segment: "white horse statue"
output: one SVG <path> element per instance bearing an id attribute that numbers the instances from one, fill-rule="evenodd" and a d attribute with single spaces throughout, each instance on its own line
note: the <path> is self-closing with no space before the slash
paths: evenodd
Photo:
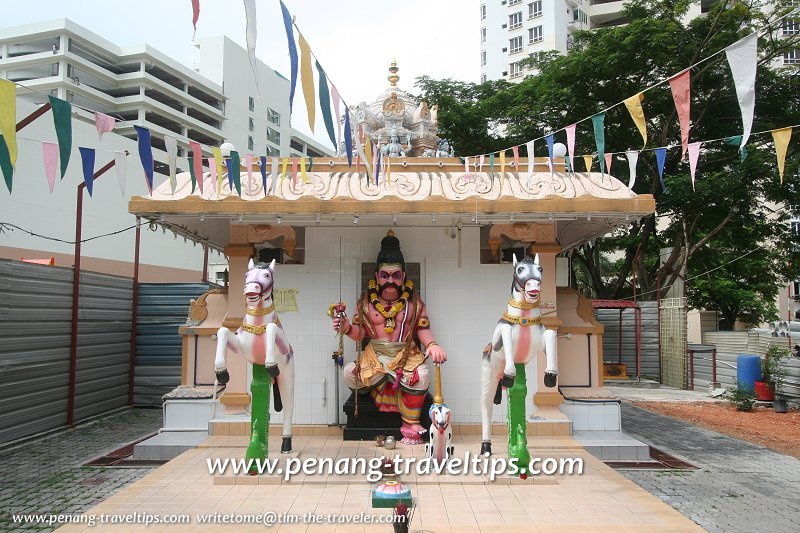
<path id="1" fill-rule="evenodd" d="M 227 350 L 240 354 L 251 363 L 253 369 L 251 421 L 252 428 L 250 444 L 247 451 L 247 459 L 266 458 L 269 424 L 269 390 L 271 380 L 274 385 L 274 406 L 276 411 L 284 413 L 281 453 L 292 452 L 292 423 L 295 375 L 293 352 L 284 332 L 273 303 L 272 295 L 274 280 L 275 259 L 268 265 L 264 263 L 254 264 L 251 258 L 246 275 L 244 291 L 247 307 L 242 326 L 234 333 L 224 326 L 218 330 L 215 366 L 218 383 L 225 384 L 229 379 L 226 363 Z"/>
<path id="2" fill-rule="evenodd" d="M 507 309 L 495 328 L 492 340 L 483 353 L 481 388 L 482 441 L 481 454 L 491 455 L 491 423 L 493 404 L 500 404 L 502 386 L 509 389 L 510 414 L 509 419 L 509 455 L 514 456 L 523 449 L 527 452 L 525 441 L 525 406 L 524 401 L 527 390 L 525 383 L 525 365 L 534 360 L 532 375 L 536 375 L 536 359 L 543 352 L 546 358 L 544 382 L 547 387 L 555 387 L 557 380 L 558 370 L 557 365 L 556 332 L 545 328 L 541 321 L 540 296 L 542 273 L 537 254 L 534 260 L 528 257 L 519 262 L 513 257 L 514 274 Z M 517 390 L 521 392 L 521 402 L 515 402 L 512 393 L 518 398 Z M 521 414 L 514 406 L 521 406 Z M 517 369 L 522 371 L 517 377 Z"/>

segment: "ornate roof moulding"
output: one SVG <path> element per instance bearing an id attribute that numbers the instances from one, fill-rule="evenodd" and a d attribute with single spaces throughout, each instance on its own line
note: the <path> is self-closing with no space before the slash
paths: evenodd
<path id="1" fill-rule="evenodd" d="M 516 222 L 509 224 L 496 224 L 492 225 L 489 231 L 489 237 L 488 242 L 492 255 L 495 260 L 499 261 L 499 254 L 503 239 L 501 238 L 505 236 L 512 240 L 531 245 L 536 244 L 557 244 L 555 223 Z M 530 249 L 527 253 L 532 253 Z"/>
<path id="2" fill-rule="evenodd" d="M 269 242 L 275 245 L 279 245 L 289 256 L 294 257 L 297 242 L 295 229 L 291 226 L 287 225 L 251 224 L 232 224 L 230 227 L 230 243 L 235 244 L 259 244 L 265 242 Z"/>

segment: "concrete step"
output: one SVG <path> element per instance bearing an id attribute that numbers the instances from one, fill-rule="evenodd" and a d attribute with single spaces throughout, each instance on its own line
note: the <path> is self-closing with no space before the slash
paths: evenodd
<path id="1" fill-rule="evenodd" d="M 585 450 L 603 461 L 650 461 L 650 450 L 648 445 L 620 431 L 573 431 L 573 438 L 583 446 Z"/>
<path id="2" fill-rule="evenodd" d="M 636 380 L 635 378 L 630 378 L 626 379 L 604 380 L 604 386 L 613 386 L 656 389 L 661 387 L 660 383 L 656 381 L 647 379 Z"/>
<path id="3" fill-rule="evenodd" d="M 135 445 L 133 456 L 134 460 L 171 460 L 186 451 L 195 448 L 202 442 L 208 438 L 208 431 L 169 431 L 167 430 Z"/>

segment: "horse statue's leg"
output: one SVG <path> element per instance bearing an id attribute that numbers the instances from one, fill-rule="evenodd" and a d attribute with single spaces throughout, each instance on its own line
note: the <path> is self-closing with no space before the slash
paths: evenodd
<path id="1" fill-rule="evenodd" d="M 557 383 L 558 370 L 557 357 L 557 333 L 553 330 L 544 330 L 542 338 L 542 342 L 546 357 L 546 366 L 544 378 L 544 384 L 548 387 L 555 387 Z"/>
<path id="2" fill-rule="evenodd" d="M 525 402 L 527 394 L 526 371 L 524 363 L 515 364 L 517 372 L 515 383 L 508 391 L 508 452 L 509 460 L 516 459 L 516 464 L 521 474 L 526 475 L 530 460 L 530 454 L 527 448 L 527 442 L 526 433 L 527 427 Z"/>
<path id="3" fill-rule="evenodd" d="M 226 355 L 227 349 L 231 349 L 234 353 L 241 353 L 241 347 L 239 339 L 236 334 L 226 327 L 221 327 L 217 333 L 217 342 L 215 358 L 215 371 L 218 383 L 225 385 L 230 379 L 226 364 Z"/>
<path id="4" fill-rule="evenodd" d="M 489 344 L 483 353 L 482 360 L 481 393 L 481 407 L 482 433 L 481 454 L 487 456 L 492 454 L 491 445 L 491 435 L 493 404 L 498 403 L 497 393 L 501 390 L 500 383 L 500 375 L 503 364 L 503 357 L 500 353 L 493 350 L 493 345 Z"/>
<path id="5" fill-rule="evenodd" d="M 514 364 L 515 360 L 514 347 L 512 341 L 512 325 L 500 323 L 496 328 L 493 341 L 493 350 L 498 351 L 503 348 L 505 355 L 505 360 L 502 381 L 502 385 L 507 388 L 511 388 L 515 381 L 516 369 Z M 500 343 L 497 342 L 498 336 Z"/>
<path id="6" fill-rule="evenodd" d="M 288 453 L 292 451 L 292 422 L 294 402 L 295 368 L 293 354 L 291 351 L 286 356 L 286 363 L 277 379 L 278 386 L 283 400 L 283 416 L 281 453 Z"/>
<path id="7" fill-rule="evenodd" d="M 249 461 L 265 461 L 268 451 L 268 435 L 270 415 L 269 407 L 270 389 L 270 378 L 265 367 L 258 364 L 252 364 L 252 371 L 253 375 L 251 385 L 252 402 L 251 411 L 251 435 L 245 458 Z M 257 467 L 255 463 L 251 463 L 250 474 L 257 474 Z"/>

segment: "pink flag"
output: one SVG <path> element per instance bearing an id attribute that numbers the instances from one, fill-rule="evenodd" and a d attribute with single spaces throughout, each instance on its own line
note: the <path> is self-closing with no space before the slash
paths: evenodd
<path id="1" fill-rule="evenodd" d="M 118 183 L 123 197 L 125 196 L 126 174 L 126 158 L 127 156 L 125 152 L 114 152 L 115 160 L 115 166 L 117 177 Z"/>
<path id="2" fill-rule="evenodd" d="M 99 112 L 95 112 L 95 118 L 96 128 L 98 132 L 99 140 L 102 141 L 103 133 L 110 132 L 114 129 L 116 120 L 112 117 L 108 115 Z"/>
<path id="3" fill-rule="evenodd" d="M 696 142 L 688 145 L 688 150 L 690 169 L 691 179 L 694 192 L 695 188 L 695 175 L 700 149 L 702 142 Z"/>
<path id="4" fill-rule="evenodd" d="M 192 153 L 192 164 L 197 183 L 201 196 L 203 193 L 203 170 L 201 145 L 195 141 L 189 141 L 189 145 Z"/>
<path id="5" fill-rule="evenodd" d="M 465 157 L 464 159 L 465 169 L 465 176 L 469 174 L 469 157 Z"/>
<path id="6" fill-rule="evenodd" d="M 613 154 L 609 153 L 605 153 L 607 154 L 604 154 L 604 159 L 606 168 L 606 172 L 610 175 L 611 175 L 611 169 L 613 158 Z"/>
<path id="7" fill-rule="evenodd" d="M 569 156 L 570 166 L 570 170 L 574 173 L 574 152 L 575 142 L 576 128 L 576 124 L 572 124 L 564 128 L 566 133 L 567 139 L 567 147 Z"/>
<path id="8" fill-rule="evenodd" d="M 340 144 L 342 139 L 341 134 L 341 127 L 342 127 L 340 111 L 340 96 L 336 87 L 331 83 L 331 97 L 333 101 L 334 109 L 336 117 L 337 131 L 337 138 Z M 337 145 L 336 154 L 340 153 Z"/>
<path id="9" fill-rule="evenodd" d="M 513 148 L 512 146 L 512 151 L 514 163 L 514 167 L 517 172 L 519 172 L 519 146 L 514 146 Z"/>
<path id="10" fill-rule="evenodd" d="M 297 178 L 298 162 L 297 158 L 293 158 L 291 159 L 292 167 L 292 187 L 296 189 L 297 183 Z"/>
<path id="11" fill-rule="evenodd" d="M 220 193 L 217 190 L 217 166 L 214 157 L 209 157 L 208 159 L 209 165 L 210 177 L 212 185 L 212 190 L 218 194 Z"/>
<path id="12" fill-rule="evenodd" d="M 249 195 L 253 195 L 254 193 L 252 189 L 252 172 L 251 168 L 253 163 L 253 154 L 245 154 L 245 163 L 247 170 L 247 179 L 248 183 L 247 188 Z"/>
<path id="13" fill-rule="evenodd" d="M 690 70 L 688 69 L 668 80 L 669 81 L 674 101 L 676 107 L 680 123 L 682 150 L 680 161 L 684 160 L 688 145 L 690 122 Z"/>
<path id="14" fill-rule="evenodd" d="M 42 142 L 44 167 L 51 194 L 53 193 L 58 159 L 58 145 L 54 143 Z"/>

